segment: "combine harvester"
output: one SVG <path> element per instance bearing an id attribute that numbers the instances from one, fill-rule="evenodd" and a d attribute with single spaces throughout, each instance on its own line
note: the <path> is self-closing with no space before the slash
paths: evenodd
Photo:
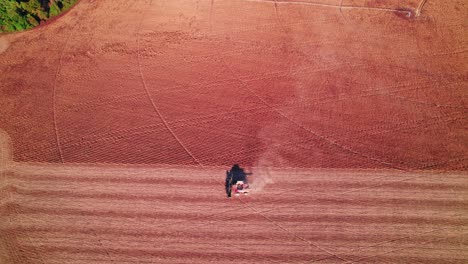
<path id="1" fill-rule="evenodd" d="M 226 193 L 228 198 L 231 197 L 233 189 L 234 189 L 235 195 L 238 196 L 241 194 L 247 195 L 249 191 L 249 187 L 248 180 L 247 176 L 253 174 L 251 173 L 246 173 L 243 168 L 239 168 L 241 167 L 237 164 L 234 164 L 230 171 L 226 171 L 226 176 L 225 185 Z"/>

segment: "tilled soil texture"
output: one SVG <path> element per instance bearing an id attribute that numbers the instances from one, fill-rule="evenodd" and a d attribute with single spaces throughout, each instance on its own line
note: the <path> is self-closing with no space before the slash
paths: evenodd
<path id="1" fill-rule="evenodd" d="M 14 161 L 22 162 L 91 163 L 218 166 L 238 163 L 255 166 L 322 168 L 429 169 L 465 170 L 467 163 L 467 43 L 466 25 L 468 10 L 466 1 L 384 1 L 338 0 L 302 1 L 221 0 L 191 1 L 170 0 L 164 1 L 82 0 L 66 15 L 48 25 L 25 32 L 0 36 L 0 126 L 12 139 Z"/>
<path id="2" fill-rule="evenodd" d="M 404 173 L 396 171 L 349 171 L 297 169 L 280 170 L 254 169 L 253 191 L 247 196 L 225 198 L 221 169 L 166 168 L 42 165 L 13 164 L 4 174 L 1 182 L 0 247 L 0 262 L 8 264 L 37 264 L 158 263 L 439 263 L 468 263 L 468 217 L 466 213 L 468 193 L 467 173 Z"/>

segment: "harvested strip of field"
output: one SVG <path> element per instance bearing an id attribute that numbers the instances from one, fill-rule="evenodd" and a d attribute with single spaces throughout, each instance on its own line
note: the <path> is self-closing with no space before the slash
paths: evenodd
<path id="1" fill-rule="evenodd" d="M 39 258 L 44 263 L 140 263 L 179 263 L 238 262 L 233 256 L 241 256 L 253 263 L 329 263 L 356 262 L 361 263 L 382 262 L 403 263 L 407 261 L 464 263 L 468 258 L 464 250 L 468 233 L 468 216 L 466 212 L 468 193 L 467 175 L 462 173 L 377 171 L 342 171 L 338 170 L 256 169 L 258 177 L 249 196 L 226 198 L 224 193 L 223 168 L 167 168 L 76 166 L 13 164 L 5 174 L 1 186 L 1 203 L 0 232 L 3 244 L 2 253 L 10 263 L 36 263 Z M 259 191 L 260 177 L 270 181 Z"/>

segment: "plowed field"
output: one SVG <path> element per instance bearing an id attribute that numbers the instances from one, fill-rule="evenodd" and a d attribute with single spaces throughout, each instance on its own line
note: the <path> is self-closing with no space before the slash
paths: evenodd
<path id="1" fill-rule="evenodd" d="M 468 263 L 468 231 L 468 158 L 467 107 L 468 67 L 467 2 L 462 0 L 445 1 L 353 0 L 198 0 L 81 0 L 72 10 L 50 23 L 26 32 L 0 35 L 0 263 L 290 263 Z M 254 170 L 252 194 L 226 199 L 224 192 L 224 170 L 235 162 Z"/>
<path id="2" fill-rule="evenodd" d="M 250 263 L 463 263 L 467 261 L 468 216 L 466 212 L 468 193 L 467 174 L 407 173 L 384 171 L 289 170 L 255 169 L 257 186 L 248 196 L 225 198 L 221 169 L 214 169 L 118 167 L 80 166 L 18 165 L 5 172 L 7 185 L 2 189 L 9 197 L 3 197 L 1 224 L 3 263 L 239 263 L 239 258 Z"/>

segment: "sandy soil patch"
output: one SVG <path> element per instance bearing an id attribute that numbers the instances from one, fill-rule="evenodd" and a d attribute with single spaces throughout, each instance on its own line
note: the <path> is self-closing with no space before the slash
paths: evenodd
<path id="1" fill-rule="evenodd" d="M 3 37 L 0 37 L 0 54 L 1 54 L 7 50 L 9 46 L 9 43 L 7 39 Z"/>

